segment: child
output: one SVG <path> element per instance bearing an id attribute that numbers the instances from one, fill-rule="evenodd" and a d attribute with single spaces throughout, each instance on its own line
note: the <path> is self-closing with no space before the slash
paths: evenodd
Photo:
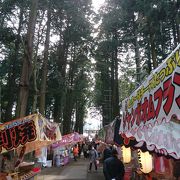
<path id="1" fill-rule="evenodd" d="M 77 161 L 77 159 L 79 151 L 77 144 L 73 147 L 73 151 L 74 161 Z"/>

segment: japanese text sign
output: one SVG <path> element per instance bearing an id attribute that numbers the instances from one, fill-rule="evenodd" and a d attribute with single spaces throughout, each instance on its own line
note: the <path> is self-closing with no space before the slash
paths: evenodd
<path id="1" fill-rule="evenodd" d="M 155 148 L 159 152 L 170 155 L 177 159 L 180 158 L 180 119 L 180 99 L 180 44 L 163 62 L 158 68 L 153 71 L 143 84 L 126 99 L 122 103 L 123 118 L 120 129 L 120 133 L 124 133 L 128 136 L 134 136 L 138 142 L 142 141 L 146 142 L 148 148 Z"/>
<path id="2" fill-rule="evenodd" d="M 40 115 L 38 114 L 34 114 L 23 118 L 11 121 L 0 125 L 0 153 L 1 153 L 15 149 L 16 149 L 25 145 L 30 145 L 31 143 L 40 141 L 43 142 L 48 141 L 52 141 L 54 142 L 57 138 L 59 141 L 60 134 L 59 127 L 58 127 L 52 123 L 51 123 L 46 119 Z"/>

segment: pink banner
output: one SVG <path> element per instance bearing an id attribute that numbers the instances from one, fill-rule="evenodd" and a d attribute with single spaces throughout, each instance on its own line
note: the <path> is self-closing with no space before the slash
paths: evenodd
<path id="1" fill-rule="evenodd" d="M 82 139 L 82 138 L 80 134 L 76 132 L 74 133 L 73 133 L 62 136 L 62 139 L 61 140 L 56 142 L 57 143 L 52 144 L 52 147 L 55 148 L 59 147 L 60 146 L 64 146 L 69 144 L 76 143 L 83 140 Z"/>

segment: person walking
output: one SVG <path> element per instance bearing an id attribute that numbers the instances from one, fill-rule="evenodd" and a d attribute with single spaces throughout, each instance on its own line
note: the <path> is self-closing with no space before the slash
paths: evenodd
<path id="1" fill-rule="evenodd" d="M 79 151 L 77 144 L 73 147 L 73 151 L 74 161 L 77 161 L 77 159 Z"/>
<path id="2" fill-rule="evenodd" d="M 116 149 L 113 149 L 112 152 L 112 157 L 107 158 L 104 162 L 103 166 L 103 170 L 104 174 L 106 180 L 123 180 L 123 179 L 125 172 L 124 165 L 120 159 L 118 159 L 118 153 Z"/>
<path id="3" fill-rule="evenodd" d="M 78 144 L 78 156 L 80 159 L 82 150 L 82 145 L 79 141 Z"/>
<path id="4" fill-rule="evenodd" d="M 89 168 L 88 172 L 91 172 L 92 166 L 93 163 L 95 167 L 96 172 L 97 170 L 97 162 L 98 154 L 95 148 L 92 146 L 89 152 L 89 157 L 90 161 Z"/>
<path id="5" fill-rule="evenodd" d="M 103 156 L 102 160 L 104 161 L 108 158 L 112 156 L 112 145 L 107 145 L 103 152 Z"/>
<path id="6" fill-rule="evenodd" d="M 88 147 L 86 143 L 84 143 L 83 148 L 83 152 L 85 160 L 87 157 L 88 159 Z"/>

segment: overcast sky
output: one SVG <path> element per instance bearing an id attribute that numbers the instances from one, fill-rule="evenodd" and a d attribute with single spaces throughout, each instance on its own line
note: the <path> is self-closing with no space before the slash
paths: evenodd
<path id="1" fill-rule="evenodd" d="M 102 128 L 102 117 L 99 110 L 98 110 L 94 107 L 92 107 L 88 109 L 87 118 L 85 120 L 84 130 L 100 130 L 98 129 Z"/>
<path id="2" fill-rule="evenodd" d="M 100 129 L 100 128 L 102 124 L 102 116 L 101 116 L 99 111 L 97 110 L 95 110 L 97 109 L 93 107 L 89 109 L 88 112 L 86 120 L 85 118 L 85 123 L 84 130 L 96 130 Z M 92 3 L 95 11 L 97 12 L 98 10 L 104 2 L 106 0 L 92 0 Z"/>
<path id="3" fill-rule="evenodd" d="M 100 7 L 105 1 L 106 0 L 92 0 L 92 3 L 95 11 L 97 12 Z"/>

